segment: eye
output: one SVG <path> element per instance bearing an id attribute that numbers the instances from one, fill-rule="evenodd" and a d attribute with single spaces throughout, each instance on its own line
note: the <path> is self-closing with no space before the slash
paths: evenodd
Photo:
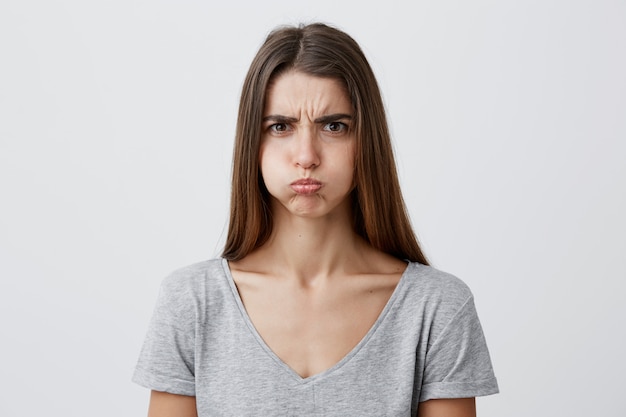
<path id="1" fill-rule="evenodd" d="M 324 130 L 335 133 L 340 133 L 345 131 L 349 128 L 348 127 L 345 123 L 341 122 L 329 122 L 331 123 L 327 123 L 324 127 Z"/>
<path id="2" fill-rule="evenodd" d="M 280 134 L 288 131 L 290 129 L 289 128 L 288 124 L 284 123 L 274 123 L 268 127 L 269 132 Z"/>

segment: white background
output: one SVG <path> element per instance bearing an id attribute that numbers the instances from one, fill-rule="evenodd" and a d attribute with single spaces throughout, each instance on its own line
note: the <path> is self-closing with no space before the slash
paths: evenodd
<path id="1" fill-rule="evenodd" d="M 502 393 L 478 400 L 479 416 L 624 416 L 625 335 L 626 219 L 626 2 L 604 0 L 351 2 L 317 0 L 312 2 L 278 1 L 53 1 L 3 0 L 0 4 L 0 356 L 0 416 L 145 416 L 149 391 L 129 382 L 162 278 L 174 269 L 219 255 L 227 223 L 231 149 L 240 88 L 249 63 L 269 30 L 279 24 L 321 20 L 346 30 L 361 44 L 379 79 L 391 123 L 402 185 L 416 230 L 434 266 L 461 277 L 474 292 Z"/>

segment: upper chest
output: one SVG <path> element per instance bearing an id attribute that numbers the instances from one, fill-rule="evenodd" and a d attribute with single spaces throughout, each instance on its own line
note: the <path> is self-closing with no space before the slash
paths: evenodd
<path id="1" fill-rule="evenodd" d="M 370 276 L 358 277 L 317 288 L 303 288 L 263 277 L 238 277 L 234 274 L 237 290 L 248 317 L 258 335 L 266 345 L 279 359 L 300 376 L 304 378 L 321 373 L 337 364 L 359 344 L 377 322 L 393 294 L 401 276 Z"/>

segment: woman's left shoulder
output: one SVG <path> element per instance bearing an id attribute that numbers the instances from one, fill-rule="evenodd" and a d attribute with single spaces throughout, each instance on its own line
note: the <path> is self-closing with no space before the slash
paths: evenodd
<path id="1" fill-rule="evenodd" d="M 474 297 L 469 286 L 460 278 L 448 272 L 435 268 L 435 267 L 414 262 L 410 262 L 405 272 L 404 280 L 407 287 L 407 291 L 414 292 L 421 298 L 438 304 L 443 303 L 450 305 L 462 305 Z"/>

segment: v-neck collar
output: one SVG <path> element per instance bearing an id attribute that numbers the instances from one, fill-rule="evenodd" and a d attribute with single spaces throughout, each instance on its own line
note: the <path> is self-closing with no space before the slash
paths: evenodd
<path id="1" fill-rule="evenodd" d="M 243 320 L 252 335 L 266 354 L 274 360 L 276 364 L 294 379 L 303 384 L 310 383 L 327 377 L 348 363 L 368 342 L 374 335 L 376 331 L 384 321 L 386 317 L 405 285 L 406 278 L 409 274 L 409 270 L 413 267 L 413 263 L 409 262 L 401 276 L 385 306 L 374 323 L 360 341 L 341 359 L 331 367 L 323 371 L 308 377 L 302 377 L 281 359 L 266 343 L 261 336 L 252 322 L 244 305 L 234 280 L 227 260 L 222 257 L 222 264 L 225 276 L 232 291 L 234 298 Z"/>

